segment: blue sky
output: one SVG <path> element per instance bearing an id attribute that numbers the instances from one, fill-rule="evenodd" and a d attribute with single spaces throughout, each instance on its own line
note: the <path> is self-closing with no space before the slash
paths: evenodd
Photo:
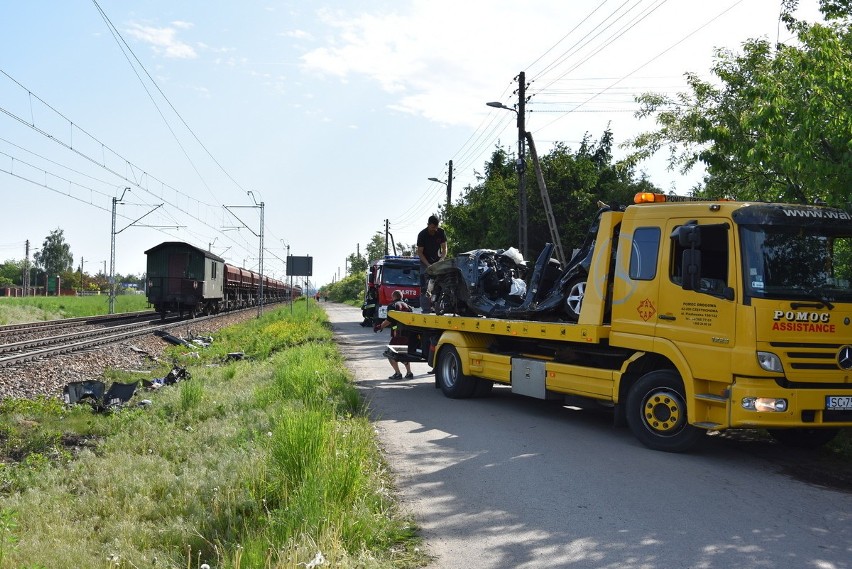
<path id="1" fill-rule="evenodd" d="M 517 132 L 514 113 L 485 106 L 486 101 L 517 103 L 515 75 L 525 70 L 531 95 L 526 122 L 541 155 L 557 140 L 574 147 L 587 131 L 596 140 L 609 123 L 617 144 L 654 125 L 634 118 L 633 96 L 648 91 L 672 93 L 684 88 L 685 71 L 708 77 L 715 47 L 737 49 L 746 38 L 790 39 L 777 22 L 780 0 L 532 0 L 528 2 L 420 0 L 408 1 L 228 1 L 7 0 L 0 8 L 0 176 L 5 212 L 0 248 L 1 259 L 23 259 L 26 239 L 37 250 L 50 231 L 61 227 L 79 268 L 81 256 L 90 275 L 109 267 L 113 198 L 125 197 L 116 207 L 116 272 L 144 273 L 145 250 L 165 240 L 185 240 L 247 268 L 258 269 L 259 202 L 264 204 L 264 273 L 283 277 L 286 253 L 313 256 L 314 283 L 325 284 L 344 272 L 346 255 L 364 247 L 388 219 L 395 243 L 411 243 L 447 193 L 444 186 L 427 178 L 447 179 L 447 160 L 454 160 L 454 199 L 471 183 L 498 142 L 515 153 Z M 664 189 L 686 190 L 696 178 L 665 171 L 662 157 L 641 166 L 653 182 Z M 801 0 L 800 18 L 816 17 L 816 0 Z"/>

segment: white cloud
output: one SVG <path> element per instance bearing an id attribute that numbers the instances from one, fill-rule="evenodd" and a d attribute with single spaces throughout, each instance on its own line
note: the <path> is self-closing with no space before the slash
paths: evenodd
<path id="1" fill-rule="evenodd" d="M 168 58 L 183 59 L 194 59 L 198 57 L 197 53 L 193 47 L 186 43 L 177 39 L 177 28 L 188 29 L 192 25 L 184 22 L 173 22 L 173 27 L 164 27 L 160 28 L 133 23 L 127 31 L 128 34 L 143 42 L 148 43 L 158 53 Z"/>
<path id="2" fill-rule="evenodd" d="M 309 32 L 299 29 L 295 30 L 290 30 L 282 33 L 281 35 L 285 37 L 302 40 L 310 40 L 314 38 Z"/>

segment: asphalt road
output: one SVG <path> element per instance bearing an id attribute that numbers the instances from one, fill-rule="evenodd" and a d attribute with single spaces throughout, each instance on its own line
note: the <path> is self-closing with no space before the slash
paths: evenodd
<path id="1" fill-rule="evenodd" d="M 389 336 L 360 326 L 360 310 L 344 305 L 323 303 L 334 328 L 335 336 L 360 389 L 370 405 L 379 436 L 396 479 L 404 506 L 415 516 L 433 561 L 429 568 L 493 568 L 732 569 L 852 569 L 852 494 L 847 489 L 821 486 L 796 475 L 796 469 L 809 455 L 792 453 L 771 442 L 708 437 L 690 454 L 672 454 L 647 450 L 626 429 L 614 428 L 609 414 L 513 395 L 508 388 L 496 386 L 490 398 L 459 400 L 445 398 L 422 363 L 413 364 L 414 380 L 389 380 L 390 364 L 380 355 Z"/>

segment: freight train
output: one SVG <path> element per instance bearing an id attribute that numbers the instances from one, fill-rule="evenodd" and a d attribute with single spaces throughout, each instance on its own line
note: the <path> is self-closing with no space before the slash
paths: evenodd
<path id="1" fill-rule="evenodd" d="M 224 259 L 210 252 L 183 242 L 164 242 L 144 252 L 147 257 L 147 300 L 164 319 L 168 312 L 177 312 L 182 318 L 185 313 L 192 317 L 202 314 L 213 314 L 229 310 L 254 306 L 261 302 L 261 274 L 228 264 Z M 301 286 L 294 286 L 263 275 L 262 282 L 263 303 L 288 301 L 302 295 Z"/>

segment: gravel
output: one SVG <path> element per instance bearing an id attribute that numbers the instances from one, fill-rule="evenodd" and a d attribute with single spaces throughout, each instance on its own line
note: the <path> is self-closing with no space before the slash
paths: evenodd
<path id="1" fill-rule="evenodd" d="M 103 380 L 103 372 L 108 369 L 135 370 L 150 370 L 157 366 L 152 357 L 160 358 L 170 344 L 152 333 L 147 335 L 74 353 L 55 356 L 12 366 L 0 368 L 0 399 L 13 398 L 34 398 L 41 396 L 61 398 L 64 386 L 71 382 L 98 379 Z M 187 338 L 193 333 L 204 336 L 213 335 L 221 328 L 257 317 L 256 310 L 248 310 L 200 322 L 189 321 L 184 325 L 169 329 L 170 333 L 176 336 Z"/>

